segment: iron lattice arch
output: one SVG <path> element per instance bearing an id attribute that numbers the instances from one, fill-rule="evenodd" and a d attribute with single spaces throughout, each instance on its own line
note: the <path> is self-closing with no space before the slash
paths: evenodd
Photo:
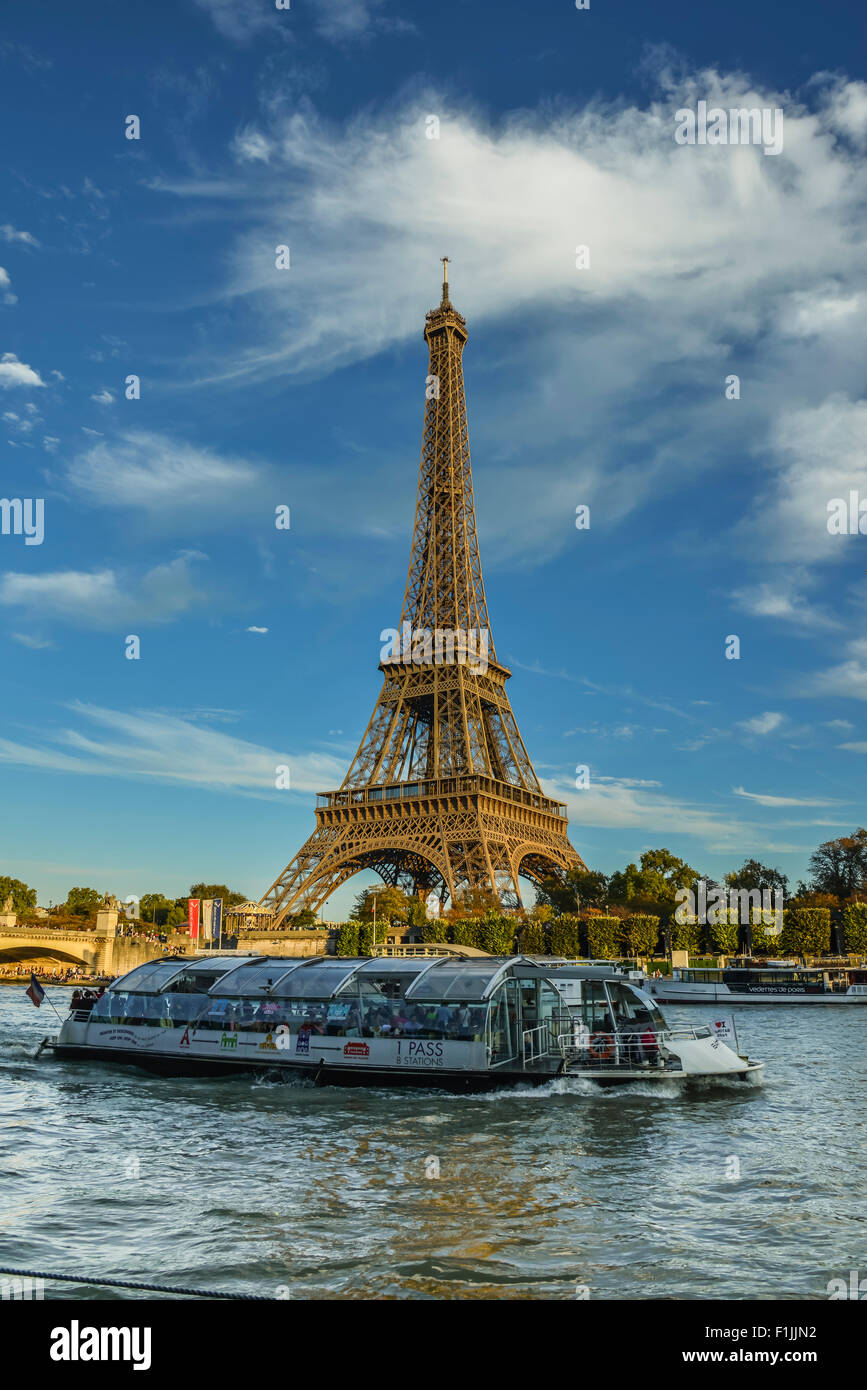
<path id="1" fill-rule="evenodd" d="M 317 796 L 316 829 L 258 903 L 275 925 L 304 908 L 316 911 L 343 882 L 362 869 L 374 869 L 385 882 L 425 899 L 432 893 L 455 904 L 466 889 L 483 887 L 508 907 L 520 907 L 519 873 L 534 882 L 585 865 L 567 838 L 566 805 L 544 796 L 517 725 L 505 686 L 511 672 L 497 661 L 490 628 L 477 537 L 462 362 L 467 335 L 465 319 L 450 305 L 446 261 L 441 305 L 425 317 L 429 361 L 415 525 L 400 625 L 392 654 L 380 664 L 384 685 L 341 788 Z"/>

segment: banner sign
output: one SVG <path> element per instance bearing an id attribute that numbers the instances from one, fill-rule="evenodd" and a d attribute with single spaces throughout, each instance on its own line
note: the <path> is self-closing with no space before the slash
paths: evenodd
<path id="1" fill-rule="evenodd" d="M 188 901 L 188 912 L 189 934 L 191 940 L 197 940 L 199 935 L 199 912 L 200 900 L 190 898 Z"/>
<path id="2" fill-rule="evenodd" d="M 223 899 L 214 899 L 212 909 L 212 935 L 213 939 L 219 940 L 221 936 L 223 927 L 222 923 L 223 915 Z"/>
<path id="3" fill-rule="evenodd" d="M 737 1047 L 737 1038 L 734 1020 L 733 1016 L 728 1015 L 712 1020 L 710 1026 L 713 1036 L 727 1044 Z"/>
<path id="4" fill-rule="evenodd" d="M 202 935 L 205 940 L 210 941 L 214 939 L 213 922 L 213 916 L 214 900 L 202 900 L 201 907 L 201 915 Z"/>

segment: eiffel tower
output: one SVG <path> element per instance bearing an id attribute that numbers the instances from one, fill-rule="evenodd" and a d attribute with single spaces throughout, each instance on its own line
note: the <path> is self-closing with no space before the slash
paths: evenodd
<path id="1" fill-rule="evenodd" d="M 379 664 L 385 681 L 358 750 L 340 789 L 317 795 L 316 829 L 258 904 L 274 926 L 306 907 L 315 911 L 346 880 L 362 869 L 375 870 L 385 882 L 426 900 L 432 892 L 456 905 L 467 888 L 482 888 L 496 895 L 503 907 L 520 907 L 519 873 L 534 883 L 583 863 L 567 838 L 566 806 L 544 795 L 519 732 L 505 687 L 511 672 L 497 661 L 491 637 L 477 539 L 462 364 L 467 324 L 449 301 L 448 258 L 443 258 L 443 287 L 440 307 L 427 314 L 424 335 L 430 353 L 415 526 L 399 634 Z"/>

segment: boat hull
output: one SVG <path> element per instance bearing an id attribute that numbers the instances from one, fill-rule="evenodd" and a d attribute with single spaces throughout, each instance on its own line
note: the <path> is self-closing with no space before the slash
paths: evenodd
<path id="1" fill-rule="evenodd" d="M 246 1075 L 277 1081 L 305 1080 L 323 1086 L 391 1088 L 395 1086 L 445 1090 L 456 1093 L 476 1093 L 508 1088 L 545 1085 L 560 1077 L 590 1081 L 603 1088 L 640 1082 L 704 1082 L 723 1079 L 744 1079 L 762 1070 L 762 1062 L 746 1063 L 742 1071 L 698 1074 L 665 1067 L 603 1069 L 572 1066 L 545 1068 L 534 1066 L 478 1071 L 456 1070 L 427 1071 L 370 1066 L 343 1066 L 331 1064 L 321 1058 L 303 1064 L 296 1062 L 263 1062 L 248 1058 L 217 1058 L 166 1053 L 149 1053 L 83 1045 L 54 1044 L 51 1049 L 58 1060 L 94 1062 L 128 1066 L 159 1076 L 208 1078 Z"/>

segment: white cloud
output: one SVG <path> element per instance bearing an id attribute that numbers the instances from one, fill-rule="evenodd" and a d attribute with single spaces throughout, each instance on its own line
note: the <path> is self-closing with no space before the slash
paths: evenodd
<path id="1" fill-rule="evenodd" d="M 26 231 L 16 229 L 9 224 L 4 224 L 0 226 L 0 238 L 8 243 L 13 243 L 18 242 L 35 247 L 40 244 L 33 235 Z"/>
<path id="2" fill-rule="evenodd" d="M 852 751 L 859 753 L 867 753 L 867 742 L 863 741 L 858 741 L 854 742 L 850 742 L 837 745 L 841 750 Z"/>
<path id="3" fill-rule="evenodd" d="M 205 558 L 197 552 L 186 552 L 167 563 L 156 566 L 139 575 L 118 573 L 111 569 L 87 572 L 63 571 L 39 574 L 7 573 L 0 578 L 0 605 L 21 610 L 39 620 L 57 620 L 77 626 L 109 629 L 119 624 L 129 627 L 136 623 L 157 623 L 174 619 L 208 597 L 195 586 L 193 571 L 194 563 Z"/>
<path id="4" fill-rule="evenodd" d="M 766 712 L 748 720 L 740 721 L 739 726 L 749 733 L 757 735 L 765 735 L 774 731 L 782 724 L 784 716 L 780 713 Z"/>
<path id="5" fill-rule="evenodd" d="M 11 278 L 5 269 L 0 265 L 0 294 L 4 303 L 8 305 L 13 305 L 18 302 L 17 297 L 11 290 Z"/>
<path id="6" fill-rule="evenodd" d="M 271 142 L 259 131 L 248 125 L 237 133 L 232 143 L 232 149 L 235 156 L 240 162 L 258 162 L 268 163 L 272 150 Z"/>
<path id="7" fill-rule="evenodd" d="M 27 364 L 19 361 L 15 353 L 4 353 L 0 359 L 0 387 L 7 388 L 22 386 L 33 387 L 44 387 L 45 383 L 41 378 L 38 372 Z"/>
<path id="8" fill-rule="evenodd" d="M 246 45 L 259 36 L 266 34 L 274 35 L 279 29 L 287 38 L 291 36 L 291 30 L 286 27 L 291 18 L 288 12 L 282 15 L 277 12 L 275 5 L 267 0 L 194 0 L 195 4 L 209 15 L 219 33 L 233 42 Z"/>
<path id="9" fill-rule="evenodd" d="M 246 630 L 249 632 L 259 634 L 266 634 L 270 631 L 268 627 L 253 626 L 249 626 Z"/>
<path id="10" fill-rule="evenodd" d="M 97 726 L 96 734 L 69 726 L 30 746 L 0 738 L 0 761 L 48 771 L 199 786 L 205 788 L 268 797 L 286 795 L 275 789 L 276 767 L 289 765 L 293 791 L 310 793 L 339 783 L 345 772 L 344 762 L 327 754 L 278 752 L 210 728 L 194 720 L 156 711 L 121 712 L 86 704 L 74 704 L 71 713 Z"/>
<path id="11" fill-rule="evenodd" d="M 106 405 L 112 404 L 115 399 L 114 394 L 106 388 L 102 388 L 100 391 L 91 395 L 90 399 L 99 404 Z"/>
<path id="12" fill-rule="evenodd" d="M 810 582 L 808 577 L 803 571 L 776 576 L 771 580 L 758 583 L 750 588 L 744 588 L 734 591 L 730 597 L 744 611 L 752 616 L 778 620 L 793 624 L 807 632 L 819 629 L 838 629 L 844 624 L 817 606 L 812 606 L 799 589 Z"/>
<path id="13" fill-rule="evenodd" d="M 828 534 L 828 503 L 835 498 L 848 499 L 850 489 L 859 490 L 862 497 L 867 495 L 867 400 L 850 399 L 844 392 L 834 392 L 819 403 L 787 411 L 774 425 L 771 446 L 780 463 L 768 487 L 752 509 L 751 518 L 740 528 L 744 538 L 762 547 L 765 556 L 776 559 L 810 561 L 840 559 L 850 553 L 848 537 Z"/>
<path id="14" fill-rule="evenodd" d="M 837 802 L 820 799 L 808 799 L 784 797 L 747 792 L 743 787 L 736 787 L 732 789 L 734 795 L 753 801 L 762 806 L 771 808 L 778 807 L 826 807 L 838 804 Z"/>
<path id="15" fill-rule="evenodd" d="M 849 642 L 846 647 L 847 659 L 820 672 L 815 673 L 804 680 L 797 692 L 802 695 L 817 697 L 840 697 L 867 700 L 867 639 L 860 638 Z"/>
<path id="16" fill-rule="evenodd" d="M 110 441 L 93 445 L 69 466 L 68 484 L 95 504 L 120 507 L 134 506 L 157 511 L 180 505 L 210 507 L 232 503 L 258 479 L 257 468 L 245 460 L 221 457 L 207 450 L 153 432 L 129 431 Z"/>
<path id="17" fill-rule="evenodd" d="M 60 443 L 59 437 L 45 436 L 42 441 L 43 447 L 48 453 L 55 453 Z"/>
<path id="18" fill-rule="evenodd" d="M 12 639 L 24 646 L 36 650 L 52 648 L 56 645 L 49 640 L 41 638 L 33 634 L 29 634 L 13 632 L 11 634 Z"/>
<path id="19" fill-rule="evenodd" d="M 200 349 L 190 367 L 199 383 L 225 383 L 296 373 L 323 373 L 418 337 L 421 308 L 435 302 L 439 255 L 450 252 L 453 299 L 475 332 L 497 333 L 498 407 L 473 418 L 477 486 L 488 561 L 536 562 L 568 544 L 576 499 L 593 500 L 595 527 L 610 529 L 645 502 L 681 489 L 684 472 L 723 470 L 732 454 L 748 457 L 762 497 L 754 528 L 739 537 L 762 564 L 777 550 L 790 459 L 792 400 L 841 429 L 863 385 L 859 365 L 867 356 L 867 246 L 859 234 L 867 192 L 867 172 L 846 141 L 830 136 L 845 120 L 850 87 L 828 80 L 812 92 L 813 110 L 780 93 L 751 90 L 748 80 L 711 71 L 690 76 L 676 89 L 663 77 L 659 96 L 642 107 L 598 102 L 579 110 L 522 112 L 492 123 L 430 86 L 401 107 L 363 113 L 341 127 L 319 119 L 309 100 L 270 104 L 262 129 L 245 128 L 232 150 L 269 156 L 165 187 L 213 216 L 213 198 L 225 198 L 245 219 L 227 258 L 229 274 L 212 296 L 237 318 L 231 353 Z M 674 144 L 674 111 L 700 97 L 722 106 L 786 106 L 786 149 L 778 161 L 745 146 L 708 151 Z M 768 590 L 753 597 L 793 623 L 830 628 L 831 618 L 796 595 Z M 725 373 L 748 370 L 751 390 L 733 407 L 722 397 Z M 287 242 L 292 248 L 292 271 L 278 273 L 261 248 Z M 591 246 L 591 271 L 575 269 L 575 245 Z M 433 112 L 440 121 L 439 140 L 425 139 L 425 117 Z M 802 534 L 798 522 L 781 544 L 788 556 Z M 673 426 L 667 386 L 683 401 Z M 344 5 L 341 23 L 373 11 Z M 644 406 L 624 422 L 624 402 L 641 399 Z M 824 497 L 814 523 L 824 531 Z M 520 320 L 521 334 L 497 332 Z M 430 212 L 420 234 L 417 208 Z"/>

